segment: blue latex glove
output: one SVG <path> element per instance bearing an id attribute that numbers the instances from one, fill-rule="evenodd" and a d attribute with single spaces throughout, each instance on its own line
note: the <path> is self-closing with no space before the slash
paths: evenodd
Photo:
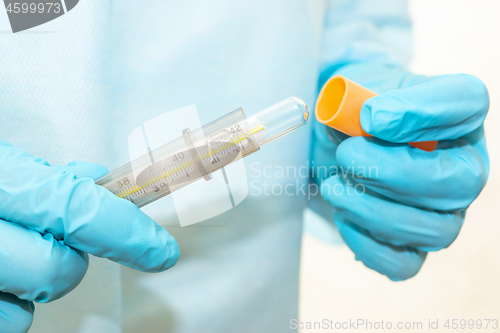
<path id="1" fill-rule="evenodd" d="M 476 198 L 486 183 L 489 171 L 489 163 L 483 128 L 483 123 L 489 107 L 488 93 L 483 83 L 475 77 L 464 75 L 456 75 L 429 77 L 415 75 L 396 67 L 355 64 L 343 67 L 337 72 L 374 91 L 380 95 L 366 101 L 361 110 L 361 124 L 364 130 L 375 137 L 350 137 L 316 122 L 315 126 L 312 155 L 316 166 L 324 166 L 334 171 L 330 178 L 321 175 L 316 180 L 323 183 L 323 197 L 334 206 L 334 221 L 341 235 L 356 257 L 368 267 L 388 276 L 392 280 L 403 280 L 412 277 L 419 271 L 429 251 L 437 251 L 450 245 L 458 235 L 464 220 L 466 209 Z M 437 151 L 426 152 L 403 143 L 405 142 L 440 140 Z M 335 172 L 335 165 L 345 172 Z"/>
<path id="2" fill-rule="evenodd" d="M 89 263 L 88 253 L 111 260 L 142 271 L 157 272 L 168 269 L 176 263 L 180 255 L 178 244 L 167 232 L 130 202 L 117 197 L 107 190 L 94 184 L 94 180 L 106 174 L 107 170 L 99 165 L 82 162 L 74 162 L 64 167 L 52 167 L 45 160 L 38 159 L 0 140 L 0 332 L 26 332 L 31 325 L 34 309 L 33 301 L 43 303 L 60 298 L 76 287 L 85 275 Z"/>

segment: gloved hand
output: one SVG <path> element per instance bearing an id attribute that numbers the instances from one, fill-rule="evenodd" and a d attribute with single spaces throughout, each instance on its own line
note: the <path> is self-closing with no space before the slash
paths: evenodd
<path id="1" fill-rule="evenodd" d="M 88 253 L 111 260 L 138 270 L 149 272 L 158 272 L 173 267 L 180 255 L 178 244 L 167 232 L 130 202 L 117 197 L 107 190 L 94 184 L 94 180 L 108 172 L 104 167 L 92 163 L 75 162 L 63 167 L 50 166 L 46 161 L 36 158 L 0 140 L 0 329 L 2 333 L 26 332 L 31 325 L 34 309 L 33 302 L 47 302 L 60 298 L 76 287 L 83 278 L 88 266 Z"/>
<path id="2" fill-rule="evenodd" d="M 322 182 L 322 195 L 334 208 L 334 221 L 343 239 L 354 253 L 357 260 L 396 281 L 410 278 L 419 271 L 429 251 L 437 251 L 450 245 L 458 235 L 464 220 L 466 210 L 479 194 L 485 185 L 489 171 L 489 162 L 483 128 L 483 123 L 489 107 L 488 93 L 482 82 L 474 77 L 466 75 L 455 75 L 428 77 L 411 74 L 400 68 L 356 64 L 347 66 L 336 72 L 380 94 L 366 101 L 361 109 L 361 124 L 364 130 L 375 137 L 350 137 L 316 122 L 315 126 L 312 153 L 316 168 L 325 167 L 333 172 L 329 175 L 320 174 L 315 181 Z M 405 144 L 406 142 L 440 140 L 435 152 L 426 152 Z"/>

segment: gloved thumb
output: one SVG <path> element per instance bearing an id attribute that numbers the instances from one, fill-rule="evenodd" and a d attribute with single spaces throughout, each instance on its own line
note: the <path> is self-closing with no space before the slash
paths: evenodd
<path id="1" fill-rule="evenodd" d="M 361 110 L 360 119 L 362 128 L 369 134 L 386 141 L 398 143 L 439 140 L 453 140 L 471 133 L 482 125 L 489 107 L 489 99 L 487 89 L 479 79 L 469 75 L 450 75 L 431 78 L 423 83 L 400 89 L 387 91 L 366 101 Z"/>
<path id="2" fill-rule="evenodd" d="M 109 172 L 104 166 L 98 164 L 87 162 L 79 161 L 75 161 L 70 163 L 66 166 L 52 166 L 55 168 L 63 172 L 69 172 L 75 174 L 77 179 L 82 178 L 91 178 L 95 180 L 105 175 Z"/>

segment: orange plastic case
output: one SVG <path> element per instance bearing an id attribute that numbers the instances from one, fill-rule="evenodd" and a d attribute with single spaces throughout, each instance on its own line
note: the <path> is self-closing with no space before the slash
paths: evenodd
<path id="1" fill-rule="evenodd" d="M 336 75 L 329 79 L 323 87 L 318 97 L 315 109 L 316 118 L 320 122 L 350 136 L 372 136 L 363 130 L 360 123 L 360 113 L 363 103 L 368 99 L 377 96 L 377 94 L 366 88 L 348 79 L 341 75 Z M 425 151 L 434 151 L 439 141 L 425 141 L 423 142 L 413 142 L 408 144 Z"/>

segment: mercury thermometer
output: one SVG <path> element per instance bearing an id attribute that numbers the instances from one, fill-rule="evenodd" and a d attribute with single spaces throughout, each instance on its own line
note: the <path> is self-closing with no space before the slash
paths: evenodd
<path id="1" fill-rule="evenodd" d="M 146 155 L 142 156 L 98 179 L 95 183 L 106 188 L 117 196 L 130 201 L 140 208 L 198 180 L 210 181 L 212 173 L 258 151 L 262 145 L 266 144 L 306 124 L 309 118 L 308 106 L 300 99 L 296 97 L 290 97 L 267 108 L 248 118 L 241 108 L 235 110 L 195 130 L 184 129 L 177 139 L 166 144 Z"/>

